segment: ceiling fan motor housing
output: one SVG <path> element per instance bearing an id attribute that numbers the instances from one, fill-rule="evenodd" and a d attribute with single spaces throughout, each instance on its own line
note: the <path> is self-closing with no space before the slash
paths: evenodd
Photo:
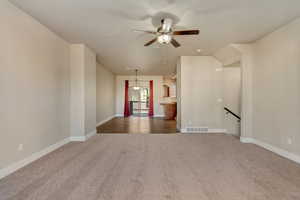
<path id="1" fill-rule="evenodd" d="M 172 30 L 173 20 L 169 18 L 165 18 L 167 19 L 163 19 L 161 20 L 162 26 L 158 28 L 158 32 L 163 33 L 170 33 Z"/>
<path id="2" fill-rule="evenodd" d="M 143 32 L 151 34 L 156 35 L 156 38 L 153 39 L 145 44 L 144 46 L 149 46 L 156 42 L 160 43 L 161 44 L 167 44 L 171 43 L 175 48 L 177 48 L 181 46 L 173 37 L 173 36 L 186 35 L 197 35 L 199 34 L 199 30 L 191 30 L 173 31 L 172 29 L 174 22 L 172 19 L 167 17 L 168 18 L 163 18 L 161 21 L 161 26 L 159 27 L 158 28 L 156 32 L 154 31 L 141 31 Z"/>

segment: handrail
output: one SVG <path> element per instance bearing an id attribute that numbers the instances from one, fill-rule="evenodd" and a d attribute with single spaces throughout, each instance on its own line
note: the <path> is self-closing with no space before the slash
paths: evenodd
<path id="1" fill-rule="evenodd" d="M 224 111 L 225 109 L 227 111 L 227 115 L 229 113 L 235 117 L 240 120 L 241 118 L 241 117 L 231 111 L 231 110 L 226 107 L 224 107 Z"/>

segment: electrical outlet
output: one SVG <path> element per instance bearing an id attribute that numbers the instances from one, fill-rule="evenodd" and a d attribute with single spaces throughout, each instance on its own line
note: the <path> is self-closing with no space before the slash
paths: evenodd
<path id="1" fill-rule="evenodd" d="M 18 151 L 23 151 L 23 144 L 19 144 L 18 147 Z"/>
<path id="2" fill-rule="evenodd" d="M 287 142 L 290 146 L 292 144 L 292 140 L 293 139 L 289 138 L 288 137 Z"/>

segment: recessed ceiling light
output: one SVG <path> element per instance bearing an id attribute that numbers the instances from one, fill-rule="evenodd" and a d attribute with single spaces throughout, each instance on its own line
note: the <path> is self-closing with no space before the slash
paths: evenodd
<path id="1" fill-rule="evenodd" d="M 195 50 L 199 53 L 203 50 L 200 49 Z"/>

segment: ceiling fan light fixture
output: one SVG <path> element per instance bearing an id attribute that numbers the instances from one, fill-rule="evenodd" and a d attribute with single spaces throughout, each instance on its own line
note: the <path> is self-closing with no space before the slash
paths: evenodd
<path id="1" fill-rule="evenodd" d="M 174 25 L 173 20 L 170 18 L 166 18 L 161 20 L 161 26 L 158 27 L 156 31 L 139 30 L 135 30 L 137 31 L 149 34 L 156 35 L 156 37 L 143 45 L 146 47 L 147 47 L 151 45 L 156 42 L 160 44 L 172 44 L 173 47 L 177 48 L 181 46 L 179 42 L 175 41 L 177 40 L 173 38 L 173 36 L 190 35 L 199 35 L 200 31 L 196 29 L 194 30 L 179 30 L 173 31 L 173 29 L 172 29 Z"/>
<path id="2" fill-rule="evenodd" d="M 161 44 L 169 44 L 170 43 L 172 39 L 171 35 L 167 34 L 163 34 L 159 36 L 158 35 L 157 41 Z"/>

